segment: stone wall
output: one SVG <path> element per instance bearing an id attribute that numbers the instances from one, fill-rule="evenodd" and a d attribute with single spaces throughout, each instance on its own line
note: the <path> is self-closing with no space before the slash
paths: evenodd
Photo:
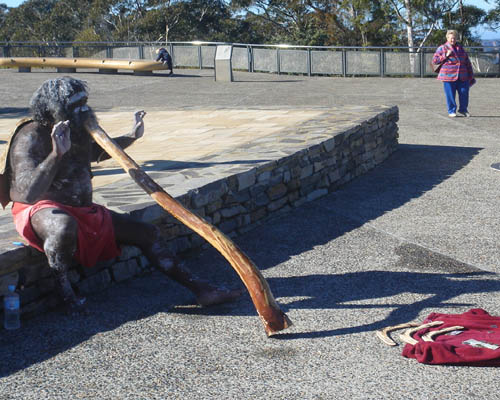
<path id="1" fill-rule="evenodd" d="M 246 232 L 276 213 L 284 212 L 325 195 L 376 166 L 396 150 L 398 142 L 398 107 L 387 108 L 371 118 L 342 131 L 319 143 L 292 153 L 288 156 L 269 162 L 265 162 L 244 172 L 229 176 L 187 193 L 177 198 L 184 205 L 217 227 L 231 238 Z M 5 293 L 8 284 L 19 284 L 23 314 L 39 313 L 58 304 L 58 299 L 53 291 L 54 283 L 43 254 L 25 245 L 0 253 L 0 296 Z M 113 284 L 152 271 L 146 259 L 136 247 L 125 246 L 119 258 L 88 268 L 76 266 L 71 270 L 70 279 L 80 293 L 85 295 L 102 290 Z M 172 252 L 179 253 L 209 245 L 200 237 L 163 211 L 157 213 L 154 221 L 160 228 Z M 132 213 L 135 217 L 150 221 L 152 212 L 148 210 L 139 210 Z"/>

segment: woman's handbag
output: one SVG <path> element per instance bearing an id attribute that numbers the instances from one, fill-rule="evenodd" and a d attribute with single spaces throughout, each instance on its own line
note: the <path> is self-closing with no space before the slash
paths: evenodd
<path id="1" fill-rule="evenodd" d="M 438 64 L 436 64 L 431 61 L 431 66 L 432 70 L 436 73 L 440 73 L 439 72 L 441 68 L 445 62 L 446 60 Z"/>

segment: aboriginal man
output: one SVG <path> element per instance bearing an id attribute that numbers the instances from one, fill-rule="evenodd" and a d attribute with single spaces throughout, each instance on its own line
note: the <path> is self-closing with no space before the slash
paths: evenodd
<path id="1" fill-rule="evenodd" d="M 119 244 L 135 245 L 140 248 L 151 264 L 171 278 L 193 292 L 199 304 L 205 306 L 233 300 L 241 294 L 241 290 L 230 290 L 215 287 L 191 275 L 166 251 L 157 228 L 153 225 L 134 220 L 129 215 L 116 213 L 92 202 L 91 161 L 109 158 L 84 129 L 83 121 L 96 116 L 87 104 L 88 90 L 85 82 L 69 77 L 63 77 L 46 81 L 33 95 L 30 102 L 32 119 L 20 125 L 11 143 L 8 159 L 7 172 L 10 188 L 10 198 L 13 202 L 12 212 L 17 231 L 34 247 L 45 253 L 56 280 L 56 285 L 65 303 L 72 311 L 85 311 L 85 299 L 75 293 L 68 278 L 68 269 L 75 260 L 85 267 L 91 267 L 99 260 L 112 259 L 120 254 Z M 124 149 L 144 134 L 143 110 L 135 113 L 133 129 L 129 134 L 113 139 Z"/>

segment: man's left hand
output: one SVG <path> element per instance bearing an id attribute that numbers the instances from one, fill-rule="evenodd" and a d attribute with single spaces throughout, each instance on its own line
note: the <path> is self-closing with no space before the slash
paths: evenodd
<path id="1" fill-rule="evenodd" d="M 132 136 L 137 139 L 141 138 L 143 136 L 144 132 L 144 124 L 143 119 L 146 114 L 147 113 L 143 110 L 139 110 L 141 111 L 136 111 L 134 115 L 134 126 L 132 130 Z"/>

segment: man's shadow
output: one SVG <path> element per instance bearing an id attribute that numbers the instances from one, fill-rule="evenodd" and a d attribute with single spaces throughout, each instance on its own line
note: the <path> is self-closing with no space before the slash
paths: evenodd
<path id="1" fill-rule="evenodd" d="M 277 336 L 283 339 L 327 337 L 371 330 L 414 319 L 423 308 L 440 307 L 470 306 L 451 302 L 453 298 L 465 293 L 486 293 L 500 291 L 500 284 L 497 278 L 488 279 L 466 280 L 468 276 L 488 274 L 451 260 L 432 260 L 433 254 L 425 256 L 425 249 L 406 248 L 404 244 L 396 250 L 402 267 L 412 271 L 390 270 L 393 266 L 371 268 L 368 264 L 363 271 L 339 271 L 335 260 L 323 259 L 312 273 L 304 273 L 301 265 L 293 265 L 294 256 L 304 254 L 324 244 L 336 244 L 343 257 L 356 256 L 357 250 L 344 247 L 342 240 L 335 241 L 380 215 L 397 208 L 431 190 L 468 164 L 481 149 L 439 146 L 402 145 L 397 152 L 381 165 L 323 198 L 309 203 L 271 220 L 235 240 L 261 270 L 277 269 L 268 280 L 275 297 L 283 300 L 283 310 L 311 310 L 334 309 L 340 311 L 363 308 L 370 309 L 388 308 L 388 316 L 378 321 L 339 329 L 322 329 L 319 323 L 295 333 L 283 333 Z M 233 303 L 206 309 L 189 306 L 194 300 L 187 290 L 155 274 L 119 284 L 89 297 L 90 316 L 65 318 L 55 311 L 24 322 L 20 331 L 1 331 L 0 336 L 0 350 L 3 355 L 0 364 L 0 376 L 5 376 L 50 358 L 87 340 L 99 332 L 110 331 L 130 321 L 135 321 L 161 312 L 206 317 L 217 315 L 257 315 L 248 295 Z M 209 249 L 187 260 L 187 266 L 197 274 L 218 283 L 233 287 L 241 284 L 236 274 L 216 251 Z M 412 302 L 384 303 L 381 299 L 403 293 L 418 293 L 425 299 Z M 288 265 L 286 275 L 281 272 L 281 265 Z M 444 265 L 443 270 L 436 274 L 436 265 Z M 421 271 L 426 265 L 430 265 L 432 272 Z M 363 299 L 362 304 L 348 304 Z M 297 268 L 296 274 L 288 268 Z"/>

